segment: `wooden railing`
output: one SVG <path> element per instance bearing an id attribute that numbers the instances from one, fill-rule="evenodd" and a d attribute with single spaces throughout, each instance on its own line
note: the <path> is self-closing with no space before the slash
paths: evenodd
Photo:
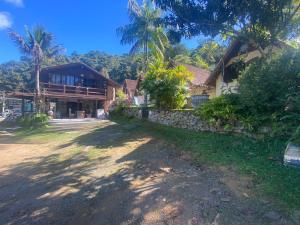
<path id="1" fill-rule="evenodd" d="M 48 83 L 41 83 L 41 85 L 44 91 L 49 94 L 53 93 L 57 93 L 69 95 L 71 94 L 76 95 L 95 96 L 106 96 L 106 89 L 102 89 L 87 87 L 74 86 L 68 85 L 64 85 Z"/>

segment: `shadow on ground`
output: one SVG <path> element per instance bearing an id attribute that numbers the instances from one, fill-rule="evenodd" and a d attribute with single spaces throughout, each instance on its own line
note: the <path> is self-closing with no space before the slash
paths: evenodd
<path id="1" fill-rule="evenodd" d="M 281 217 L 277 219 L 266 218 L 263 215 L 268 206 L 259 205 L 260 203 L 238 195 L 227 185 L 221 181 L 224 175 L 203 167 L 195 167 L 168 143 L 148 136 L 147 134 L 134 132 L 136 125 L 123 125 L 111 123 L 99 129 L 93 130 L 65 143 L 55 146 L 52 153 L 35 161 L 29 159 L 4 170 L 0 170 L 0 224 L 9 224 L 13 225 L 26 224 L 138 224 L 271 224 L 291 224 Z M 67 160 L 59 160 L 63 150 L 75 145 L 83 148 Z M 93 160 L 89 159 L 89 148 L 103 152 L 100 156 Z"/>

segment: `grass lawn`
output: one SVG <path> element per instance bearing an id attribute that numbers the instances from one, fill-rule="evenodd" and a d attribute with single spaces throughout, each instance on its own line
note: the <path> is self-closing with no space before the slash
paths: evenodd
<path id="1" fill-rule="evenodd" d="M 144 132 L 163 139 L 174 144 L 182 150 L 190 152 L 197 163 L 215 166 L 229 166 L 237 171 L 241 174 L 252 177 L 254 183 L 253 192 L 257 198 L 262 198 L 270 199 L 281 207 L 289 212 L 296 209 L 300 209 L 300 170 L 282 165 L 283 153 L 286 146 L 286 142 L 282 140 L 271 139 L 267 140 L 259 141 L 244 137 L 225 134 L 219 134 L 204 132 L 194 132 L 181 129 L 173 128 L 144 121 L 140 121 L 133 119 L 131 120 L 120 118 L 114 120 L 119 123 L 131 123 L 139 125 L 135 128 L 134 132 Z"/>

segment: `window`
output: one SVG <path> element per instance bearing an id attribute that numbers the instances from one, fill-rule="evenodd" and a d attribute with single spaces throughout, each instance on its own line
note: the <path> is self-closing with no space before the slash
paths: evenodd
<path id="1" fill-rule="evenodd" d="M 61 75 L 57 74 L 51 74 L 51 83 L 57 84 L 61 84 Z"/>
<path id="2" fill-rule="evenodd" d="M 68 75 L 64 77 L 66 78 L 66 80 L 65 84 L 68 85 L 74 86 L 75 84 L 75 80 L 73 75 Z"/>
<path id="3" fill-rule="evenodd" d="M 72 75 L 67 75 L 55 74 L 51 74 L 50 77 L 50 82 L 56 84 L 68 85 L 73 86 L 77 85 L 79 82 L 79 77 Z"/>

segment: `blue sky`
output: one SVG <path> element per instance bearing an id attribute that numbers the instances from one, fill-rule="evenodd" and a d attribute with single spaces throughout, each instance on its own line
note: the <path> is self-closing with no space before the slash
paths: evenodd
<path id="1" fill-rule="evenodd" d="M 56 42 L 63 45 L 67 50 L 67 54 L 71 54 L 74 50 L 80 53 L 84 53 L 90 50 L 98 50 L 113 54 L 118 54 L 127 53 L 130 47 L 120 45 L 119 38 L 116 34 L 116 28 L 128 23 L 127 8 L 127 0 L 0 0 L 0 63 L 12 60 L 19 60 L 20 54 L 17 49 L 8 38 L 6 28 L 10 27 L 23 35 L 24 25 L 31 26 L 37 24 L 41 24 L 49 31 L 53 33 L 56 37 Z M 189 48 L 196 47 L 199 39 L 195 38 L 196 39 L 183 41 Z"/>

